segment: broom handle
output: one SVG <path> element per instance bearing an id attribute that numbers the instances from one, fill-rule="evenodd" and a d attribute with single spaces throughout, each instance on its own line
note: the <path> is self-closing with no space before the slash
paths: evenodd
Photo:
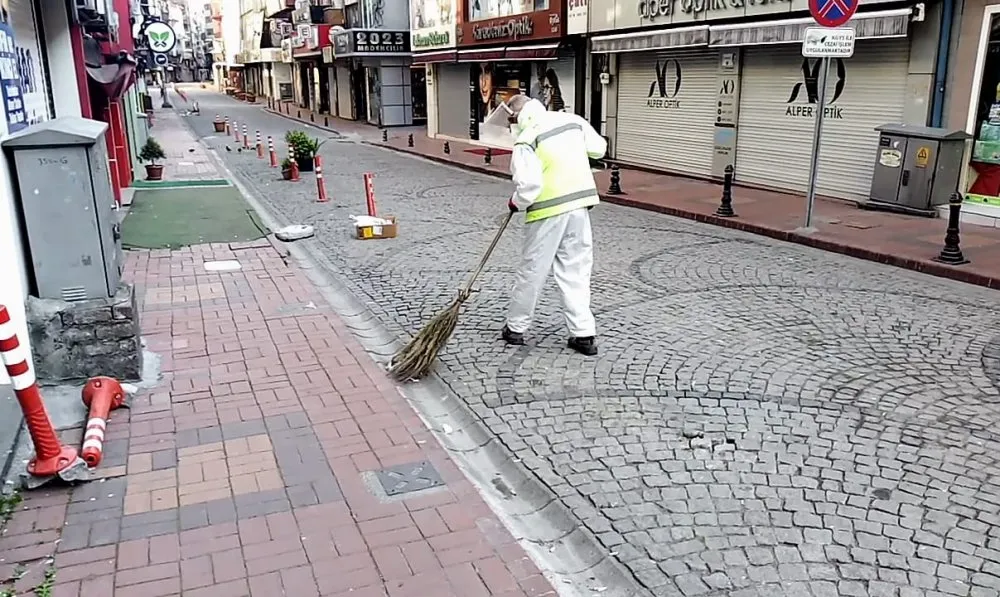
<path id="1" fill-rule="evenodd" d="M 467 298 L 471 292 L 472 287 L 481 273 L 498 243 L 506 228 L 512 219 L 514 212 L 510 211 L 502 223 L 491 243 L 473 273 L 471 277 L 460 292 L 460 297 Z"/>

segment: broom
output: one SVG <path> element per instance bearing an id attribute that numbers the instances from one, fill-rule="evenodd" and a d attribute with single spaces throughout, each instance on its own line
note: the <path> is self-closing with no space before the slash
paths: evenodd
<path id="1" fill-rule="evenodd" d="M 457 297 L 449 307 L 438 314 L 415 335 L 410 342 L 393 357 L 390 363 L 389 372 L 392 378 L 400 382 L 424 377 L 430 373 L 437 355 L 450 338 L 456 326 L 461 306 L 471 296 L 472 287 L 481 273 L 515 212 L 509 212 L 469 280 L 460 290 Z"/>

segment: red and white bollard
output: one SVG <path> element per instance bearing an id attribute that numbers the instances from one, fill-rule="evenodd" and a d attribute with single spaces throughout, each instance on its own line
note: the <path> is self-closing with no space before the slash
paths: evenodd
<path id="1" fill-rule="evenodd" d="M 19 342 L 14 325 L 5 306 L 0 305 L 0 357 L 11 380 L 12 385 L 34 446 L 34 454 L 27 464 L 27 471 L 31 476 L 48 478 L 65 473 L 82 463 L 75 448 L 61 445 L 44 405 L 29 361 L 31 357 L 29 350 Z"/>
<path id="2" fill-rule="evenodd" d="M 233 122 L 233 126 L 232 130 L 235 142 L 239 142 L 240 138 L 239 137 L 239 125 L 238 121 L 234 120 Z"/>
<path id="3" fill-rule="evenodd" d="M 81 454 L 88 467 L 93 468 L 100 464 L 103 453 L 103 445 L 109 412 L 120 407 L 125 403 L 125 392 L 119 382 L 113 378 L 102 376 L 89 379 L 82 390 L 82 402 L 90 409 Z"/>
<path id="4" fill-rule="evenodd" d="M 368 172 L 363 175 L 367 206 L 368 215 L 372 217 L 377 217 L 377 213 L 373 179 L 375 174 Z"/>
<path id="5" fill-rule="evenodd" d="M 228 136 L 231 132 L 229 119 L 228 115 L 224 117 L 225 127 L 225 134 Z"/>
<path id="6" fill-rule="evenodd" d="M 294 151 L 293 147 L 289 146 L 289 159 L 291 163 L 291 176 L 290 180 L 294 182 L 299 180 L 299 168 L 297 162 L 295 158 Z"/>
<path id="7" fill-rule="evenodd" d="M 259 129 L 256 132 L 256 148 L 258 160 L 263 158 L 263 147 L 261 139 L 261 135 Z"/>
<path id="8" fill-rule="evenodd" d="M 273 138 L 270 136 L 267 137 L 269 155 L 270 163 L 270 167 L 274 168 L 278 166 L 278 162 L 276 153 L 273 142 Z"/>
<path id="9" fill-rule="evenodd" d="M 318 196 L 317 197 L 317 202 L 327 202 L 328 200 L 323 177 L 321 156 L 315 154 L 314 159 Z"/>
<path id="10" fill-rule="evenodd" d="M 243 142 L 243 149 L 250 149 L 249 143 L 249 139 L 247 126 L 245 123 L 242 130 Z"/>

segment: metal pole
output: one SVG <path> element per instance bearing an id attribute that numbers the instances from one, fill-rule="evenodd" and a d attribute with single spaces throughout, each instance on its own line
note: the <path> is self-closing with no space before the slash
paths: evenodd
<path id="1" fill-rule="evenodd" d="M 814 131 L 807 196 L 806 213 L 804 228 L 811 228 L 816 191 L 816 184 L 818 173 L 818 164 L 820 155 L 821 137 L 825 111 L 827 82 L 830 60 L 829 58 L 823 58 L 820 70 L 820 77 L 818 83 L 818 94 L 816 108 Z"/>

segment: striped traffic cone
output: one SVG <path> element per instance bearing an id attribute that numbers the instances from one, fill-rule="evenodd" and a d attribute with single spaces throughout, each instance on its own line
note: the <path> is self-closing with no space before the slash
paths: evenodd
<path id="1" fill-rule="evenodd" d="M 263 146 L 261 140 L 261 135 L 259 129 L 256 132 L 256 148 L 258 160 L 263 158 Z"/>
<path id="2" fill-rule="evenodd" d="M 61 445 L 42 400 L 29 360 L 31 356 L 28 349 L 20 344 L 7 308 L 0 304 L 0 357 L 9 376 L 34 447 L 34 454 L 27 464 L 27 471 L 33 477 L 37 477 L 36 482 L 29 481 L 29 486 L 34 486 L 57 475 L 67 480 L 75 480 L 80 478 L 76 472 L 81 465 L 86 469 L 75 448 Z"/>
<path id="3" fill-rule="evenodd" d="M 113 378 L 102 376 L 89 379 L 82 390 L 82 402 L 90 409 L 81 454 L 84 461 L 92 468 L 100 464 L 103 453 L 103 444 L 108 419 L 110 411 L 121 407 L 125 400 L 125 393 L 119 382 Z"/>
<path id="4" fill-rule="evenodd" d="M 274 168 L 278 166 L 278 162 L 276 152 L 274 147 L 273 138 L 270 136 L 267 137 L 269 155 L 270 163 L 270 167 Z"/>
<path id="5" fill-rule="evenodd" d="M 317 202 L 328 202 L 322 170 L 322 163 L 321 156 L 315 154 L 314 159 L 318 196 L 317 197 Z"/>

